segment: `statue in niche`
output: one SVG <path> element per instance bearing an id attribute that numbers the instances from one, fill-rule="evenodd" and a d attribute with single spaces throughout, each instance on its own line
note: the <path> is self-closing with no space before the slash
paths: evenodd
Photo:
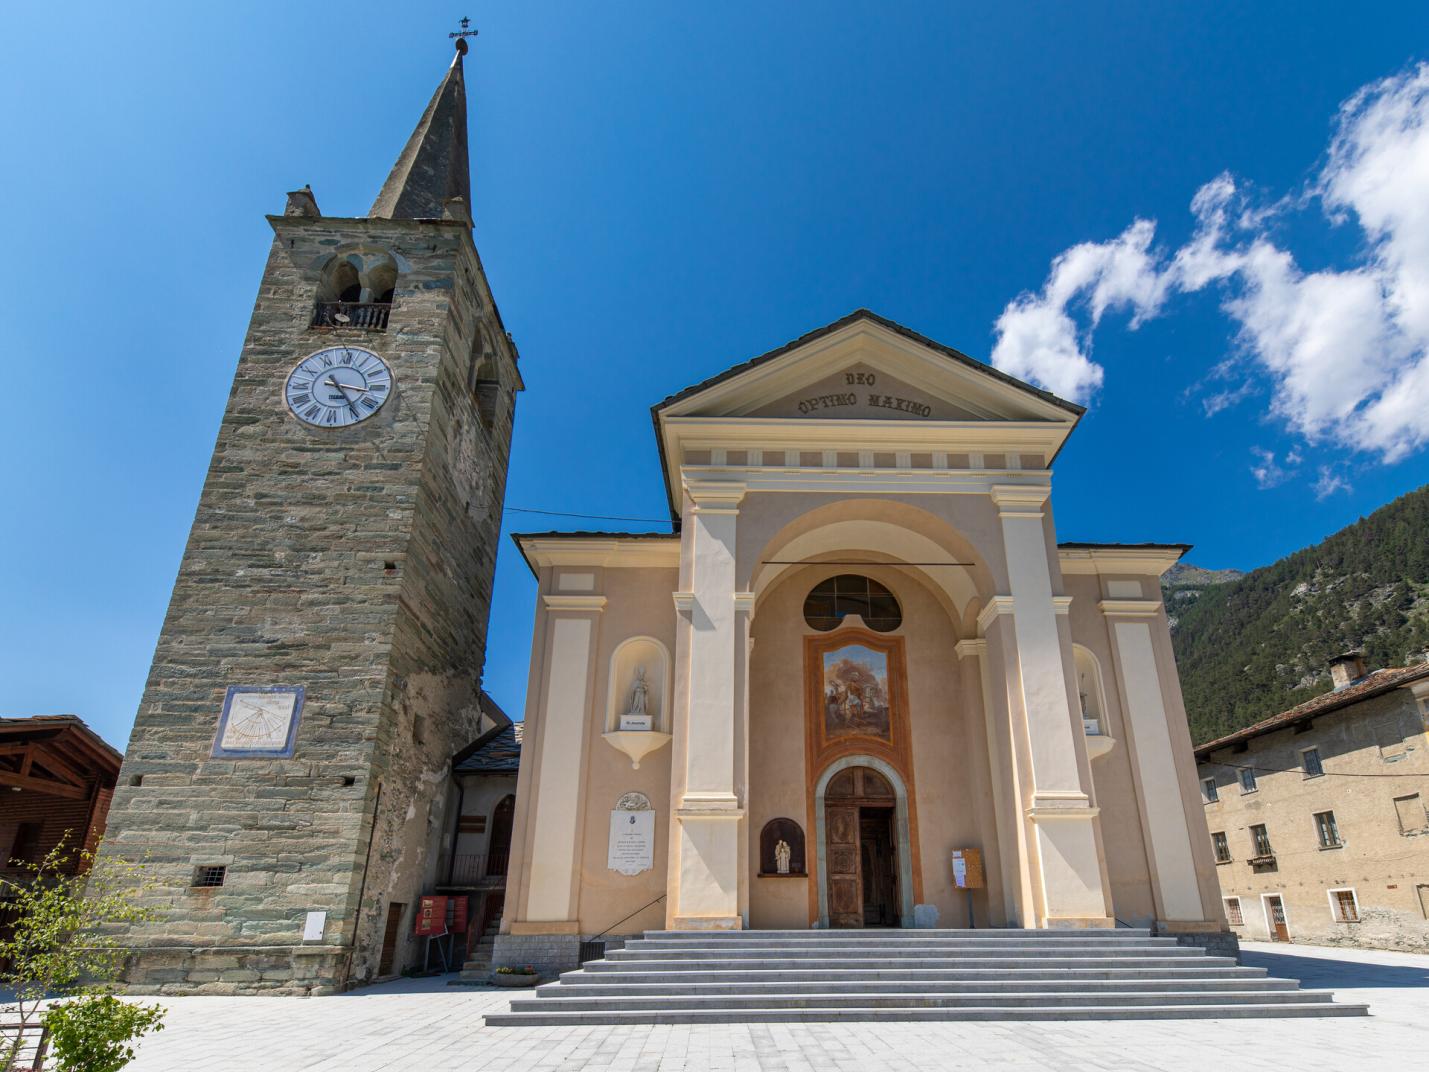
<path id="1" fill-rule="evenodd" d="M 627 714 L 633 716 L 647 716 L 649 686 L 646 680 L 646 673 L 644 665 L 636 668 L 636 676 L 633 684 L 630 704 Z"/>
<path id="2" fill-rule="evenodd" d="M 775 846 L 776 869 L 778 874 L 790 874 L 791 848 L 787 841 L 780 839 Z"/>

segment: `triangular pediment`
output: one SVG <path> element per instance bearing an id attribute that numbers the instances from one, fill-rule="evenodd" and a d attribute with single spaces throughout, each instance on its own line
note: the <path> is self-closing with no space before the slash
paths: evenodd
<path id="1" fill-rule="evenodd" d="M 896 421 L 1043 421 L 1072 424 L 1082 409 L 863 309 L 854 314 L 671 397 L 655 407 L 658 417 L 891 420 Z"/>

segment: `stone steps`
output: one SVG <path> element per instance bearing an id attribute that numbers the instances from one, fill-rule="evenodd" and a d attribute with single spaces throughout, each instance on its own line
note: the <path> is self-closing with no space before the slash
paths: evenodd
<path id="1" fill-rule="evenodd" d="M 1251 980 L 1257 981 L 1256 992 L 1297 991 L 1297 983 L 1288 979 L 1261 980 L 1257 977 L 1189 978 L 1182 974 L 1160 979 L 1044 979 L 904 980 L 895 978 L 756 981 L 691 983 L 683 982 L 585 984 L 563 976 L 560 982 L 537 987 L 538 997 L 579 998 L 605 996 L 651 998 L 762 995 L 889 994 L 950 995 L 955 994 L 1117 992 L 1150 993 L 1203 991 L 1215 993 L 1244 991 Z"/>
<path id="2" fill-rule="evenodd" d="M 485 1017 L 486 1026 L 606 1026 L 717 1023 L 842 1022 L 894 1021 L 898 1022 L 959 1021 L 1155 1019 L 1357 1016 L 1366 1014 L 1366 1007 L 1333 1003 L 1290 1005 L 1267 1005 L 1242 1003 L 1188 1007 L 1179 1005 L 1106 1008 L 1062 1004 L 1038 1008 L 973 1007 L 955 1008 L 809 1008 L 795 1009 L 672 1011 L 655 1008 L 630 1012 L 610 1010 L 597 1013 L 568 1011 L 492 1013 Z"/>
<path id="3" fill-rule="evenodd" d="M 849 1020 L 988 1020 L 1363 1015 L 1365 1006 L 1335 1004 L 1327 991 L 1304 991 L 1292 980 L 1268 978 L 1264 970 L 1239 967 L 1234 961 L 1140 931 L 873 931 L 655 932 L 511 1001 L 510 1010 L 487 1015 L 490 1026 L 643 1024 Z"/>

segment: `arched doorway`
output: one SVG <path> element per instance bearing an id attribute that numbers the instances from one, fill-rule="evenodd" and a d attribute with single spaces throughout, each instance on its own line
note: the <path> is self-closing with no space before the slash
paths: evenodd
<path id="1" fill-rule="evenodd" d="M 890 927 L 911 925 L 911 865 L 906 793 L 896 773 L 887 764 L 872 757 L 850 756 L 832 765 L 819 781 L 815 803 L 819 834 L 819 900 L 821 923 L 832 928 Z"/>
<path id="2" fill-rule="evenodd" d="M 513 828 L 515 799 L 513 795 L 508 795 L 499 802 L 494 810 L 487 859 L 486 873 L 487 877 L 507 875 Z"/>

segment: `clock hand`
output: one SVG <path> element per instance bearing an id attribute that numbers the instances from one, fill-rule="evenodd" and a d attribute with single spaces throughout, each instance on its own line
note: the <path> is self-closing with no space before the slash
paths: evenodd
<path id="1" fill-rule="evenodd" d="M 325 383 L 332 386 L 337 390 L 342 392 L 342 397 L 350 411 L 356 419 L 360 420 L 361 416 L 356 409 L 353 400 L 345 393 L 349 386 L 341 383 L 329 378 Z"/>
<path id="2" fill-rule="evenodd" d="M 325 385 L 333 386 L 334 388 L 351 390 L 359 392 L 369 392 L 368 388 L 338 382 L 331 378 L 323 381 Z"/>

